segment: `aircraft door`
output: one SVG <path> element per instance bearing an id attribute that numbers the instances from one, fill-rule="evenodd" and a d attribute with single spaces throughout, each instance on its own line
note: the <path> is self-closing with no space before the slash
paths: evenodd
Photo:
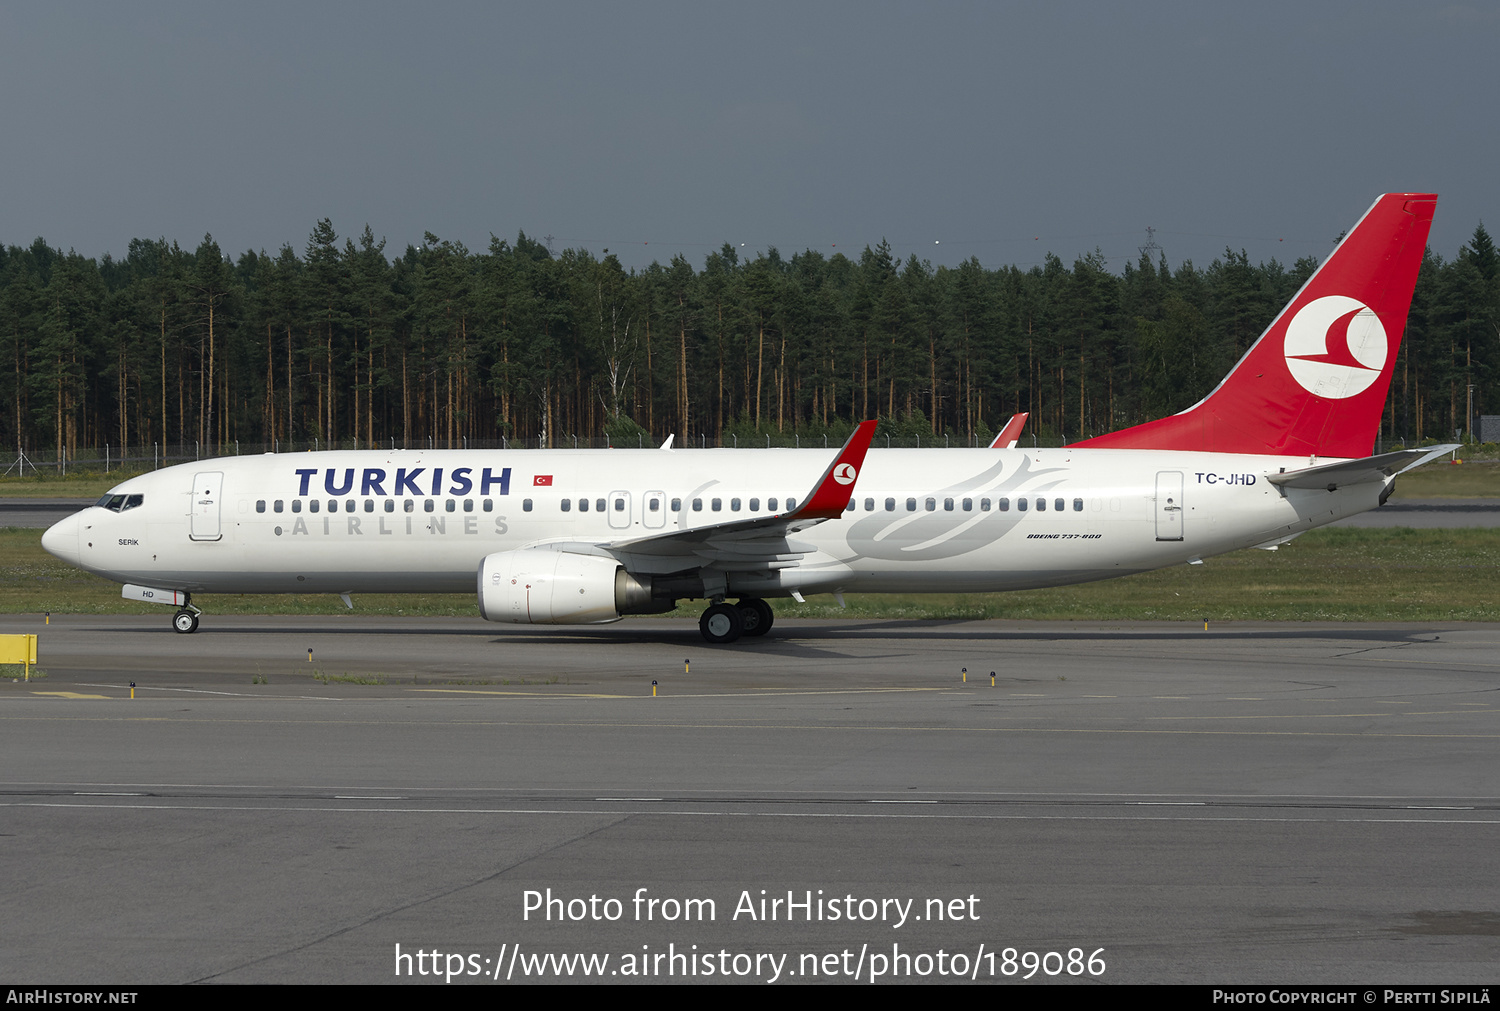
<path id="1" fill-rule="evenodd" d="M 643 507 L 642 522 L 646 528 L 659 529 L 665 527 L 667 502 L 664 493 L 660 491 L 649 491 L 643 494 Z"/>
<path id="2" fill-rule="evenodd" d="M 614 491 L 609 494 L 608 504 L 608 521 L 611 528 L 616 529 L 628 529 L 631 525 L 632 518 L 630 493 L 626 491 Z"/>
<path id="3" fill-rule="evenodd" d="M 190 539 L 196 541 L 217 541 L 222 537 L 220 512 L 223 476 L 223 472 L 206 472 L 194 475 L 191 492 Z"/>
<path id="4" fill-rule="evenodd" d="M 1155 509 L 1156 541 L 1183 541 L 1183 496 L 1184 476 L 1182 472 L 1159 472 L 1156 477 Z"/>

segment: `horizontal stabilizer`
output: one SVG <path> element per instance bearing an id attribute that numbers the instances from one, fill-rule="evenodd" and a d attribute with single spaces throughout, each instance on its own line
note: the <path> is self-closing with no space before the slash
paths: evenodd
<path id="1" fill-rule="evenodd" d="M 1337 462 L 1266 476 L 1269 482 L 1284 488 L 1335 490 L 1339 487 L 1386 480 L 1460 448 L 1456 443 L 1432 447 L 1392 452 L 1355 460 Z"/>

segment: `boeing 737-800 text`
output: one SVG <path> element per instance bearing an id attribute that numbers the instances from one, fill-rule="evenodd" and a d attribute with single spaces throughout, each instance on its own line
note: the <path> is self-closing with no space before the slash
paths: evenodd
<path id="1" fill-rule="evenodd" d="M 1393 476 L 1453 447 L 1371 455 L 1436 201 L 1431 194 L 1382 195 L 1214 391 L 1183 413 L 1056 449 L 869 450 L 876 422 L 865 421 L 841 450 L 673 450 L 544 451 L 353 451 L 218 459 L 171 467 L 124 481 L 91 507 L 49 528 L 42 545 L 61 559 L 124 584 L 124 597 L 177 605 L 174 627 L 191 633 L 200 621 L 191 595 L 205 593 L 390 593 L 460 592 L 477 588 L 480 615 L 491 621 L 544 624 L 596 623 L 673 610 L 680 599 L 707 599 L 699 628 L 711 643 L 766 633 L 773 615 L 764 598 L 827 592 L 997 591 L 1077 583 L 1181 564 L 1248 546 L 1273 547 L 1317 526 L 1376 507 L 1388 496 Z"/>

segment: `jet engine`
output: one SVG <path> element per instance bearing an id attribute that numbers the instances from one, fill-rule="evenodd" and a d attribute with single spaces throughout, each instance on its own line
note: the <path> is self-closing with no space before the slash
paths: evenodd
<path id="1" fill-rule="evenodd" d="M 645 584 L 625 570 L 615 559 L 604 556 L 534 548 L 494 553 L 484 559 L 478 569 L 478 602 L 481 616 L 489 621 L 534 624 L 581 624 L 611 622 L 628 613 L 658 613 L 673 609 L 674 600 L 653 600 L 649 576 Z"/>

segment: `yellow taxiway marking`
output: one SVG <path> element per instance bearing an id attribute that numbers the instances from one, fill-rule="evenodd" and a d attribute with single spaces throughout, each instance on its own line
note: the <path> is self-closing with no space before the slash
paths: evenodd
<path id="1" fill-rule="evenodd" d="M 111 698 L 108 696 L 93 694 L 87 694 L 64 691 L 46 692 L 34 692 L 32 694 L 38 695 L 59 697 L 73 699 L 106 699 Z"/>
<path id="2" fill-rule="evenodd" d="M 1204 729 L 1045 727 L 1012 724 L 979 727 L 867 724 L 863 725 L 762 723 L 749 720 L 738 722 L 692 722 L 672 721 L 630 722 L 614 720 L 568 721 L 469 720 L 460 722 L 408 719 L 399 721 L 340 719 L 298 720 L 266 719 L 216 719 L 196 717 L 120 717 L 0 716 L 0 723 L 21 722 L 156 722 L 277 726 L 300 725 L 357 726 L 434 726 L 446 728 L 504 727 L 599 728 L 658 730 L 666 728 L 742 730 L 755 731 L 771 730 L 896 733 L 995 734 L 1017 733 L 1066 735 L 1127 736 L 1353 737 L 1362 739 L 1407 738 L 1455 740 L 1500 740 L 1500 733 L 1442 733 L 1357 730 L 1244 730 Z M 1270 719 L 1266 717 L 1150 717 L 1150 719 L 1178 721 L 1197 719 Z M 1390 714 L 1365 713 L 1340 715 L 1370 717 Z M 650 695 L 642 697 L 649 704 Z"/>
<path id="3" fill-rule="evenodd" d="M 673 692 L 670 697 L 679 699 L 688 698 L 760 697 L 778 695 L 807 696 L 820 695 L 871 694 L 914 692 L 950 692 L 958 690 L 950 686 L 854 689 L 829 690 L 773 689 L 748 689 L 693 693 Z M 472 689 L 413 688 L 407 690 L 415 692 L 469 694 L 530 697 L 535 698 L 569 698 L 648 699 L 652 697 L 644 694 L 604 694 L 552 692 L 531 692 Z"/>
<path id="4" fill-rule="evenodd" d="M 586 693 L 565 693 L 506 691 L 470 689 L 415 688 L 410 690 L 415 692 L 478 695 L 516 696 L 533 697 L 560 698 L 628 698 L 633 696 L 618 694 Z"/>

